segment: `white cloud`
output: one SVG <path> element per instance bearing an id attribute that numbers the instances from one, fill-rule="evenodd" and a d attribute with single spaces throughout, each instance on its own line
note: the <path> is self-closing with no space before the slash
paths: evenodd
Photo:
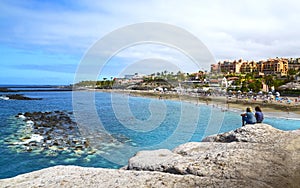
<path id="1" fill-rule="evenodd" d="M 289 1 L 268 0 L 264 1 L 252 0 L 240 1 L 236 0 L 230 1 L 215 0 L 207 1 L 198 1 L 194 0 L 182 1 L 163 1 L 155 0 L 152 1 L 74 1 L 72 7 L 61 5 L 57 11 L 55 6 L 50 8 L 40 9 L 30 8 L 21 1 L 12 3 L 9 1 L 1 1 L 1 19 L 11 23 L 1 25 L 1 43 L 12 43 L 16 46 L 29 46 L 29 48 L 36 45 L 47 50 L 82 53 L 84 51 L 98 39 L 110 32 L 125 25 L 149 21 L 164 22 L 184 28 L 202 40 L 205 44 L 212 52 L 216 59 L 234 59 L 238 58 L 251 59 L 256 59 L 279 56 L 295 56 L 299 55 L 298 49 L 300 48 L 299 20 L 300 14 L 300 2 L 291 0 Z M 130 55 L 142 55 L 135 52 Z"/>
<path id="2" fill-rule="evenodd" d="M 142 44 L 140 45 L 136 45 L 125 49 L 116 54 L 116 58 L 122 58 L 130 60 L 127 65 L 123 71 L 129 67 L 130 69 L 127 70 L 126 74 L 129 74 L 128 70 L 132 69 L 136 70 L 132 72 L 138 72 L 137 70 L 138 68 L 143 69 L 140 73 L 146 74 L 150 74 L 154 72 L 166 70 L 176 72 L 180 70 L 186 72 L 194 72 L 202 68 L 193 63 L 189 57 L 184 54 L 176 49 L 156 44 Z M 138 64 L 141 63 L 141 65 Z"/>

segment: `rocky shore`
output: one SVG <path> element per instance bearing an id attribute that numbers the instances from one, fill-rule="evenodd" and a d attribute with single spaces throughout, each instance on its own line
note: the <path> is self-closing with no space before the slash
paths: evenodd
<path id="1" fill-rule="evenodd" d="M 73 112 L 55 111 L 53 112 L 33 112 L 19 113 L 16 118 L 24 122 L 23 126 L 20 126 L 17 132 L 10 137 L 6 139 L 6 142 L 10 147 L 18 152 L 41 152 L 47 155 L 55 156 L 62 152 L 66 153 L 83 154 L 92 154 L 96 152 L 91 148 L 87 139 L 81 136 L 79 129 L 76 123 L 68 116 Z"/>
<path id="2" fill-rule="evenodd" d="M 3 98 L 8 98 L 5 100 L 10 100 L 8 99 L 13 100 L 43 100 L 40 98 L 35 98 L 27 97 L 21 94 L 7 94 L 9 95 L 0 96 Z"/>
<path id="3" fill-rule="evenodd" d="M 1 187 L 299 187 L 300 183 L 300 130 L 290 131 L 282 131 L 265 124 L 256 124 L 246 126 L 229 132 L 207 137 L 201 142 L 191 142 L 179 146 L 172 151 L 164 149 L 152 151 L 141 151 L 129 160 L 128 165 L 119 170 L 95 168 L 87 168 L 72 166 L 57 166 L 25 174 L 12 178 L 0 180 Z"/>

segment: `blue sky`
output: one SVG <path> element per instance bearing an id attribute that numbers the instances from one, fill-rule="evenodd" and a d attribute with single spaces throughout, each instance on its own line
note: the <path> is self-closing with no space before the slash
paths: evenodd
<path id="1" fill-rule="evenodd" d="M 207 1 L 196 0 L 178 1 L 161 1 L 157 0 L 147 1 L 130 0 L 126 1 L 94 1 L 90 0 L 82 1 L 76 0 L 72 1 L 56 0 L 43 1 L 35 0 L 18 1 L 14 0 L 0 0 L 0 53 L 1 57 L 0 84 L 72 84 L 78 66 L 90 47 L 107 34 L 119 28 L 132 24 L 146 22 L 158 22 L 171 24 L 186 30 L 198 38 L 205 44 L 216 60 L 235 59 L 259 60 L 274 57 L 299 57 L 300 41 L 299 25 L 300 11 L 300 4 L 297 0 L 291 1 L 268 0 L 262 1 L 251 0 L 240 1 L 236 0 L 230 1 L 215 0 Z M 125 49 L 115 55 L 100 74 L 101 78 L 120 75 L 131 72 L 140 72 L 145 74 L 168 68 L 172 69 L 169 65 L 161 66 L 161 60 L 156 63 L 142 60 L 149 58 L 159 59 L 177 63 L 188 61 L 186 57 L 179 52 L 166 46 L 150 45 L 139 45 Z M 145 66 L 137 65 L 124 72 L 124 68 L 138 62 L 145 63 Z M 186 62 L 186 71 L 195 71 Z M 209 69 L 209 65 L 205 65 L 204 69 Z"/>

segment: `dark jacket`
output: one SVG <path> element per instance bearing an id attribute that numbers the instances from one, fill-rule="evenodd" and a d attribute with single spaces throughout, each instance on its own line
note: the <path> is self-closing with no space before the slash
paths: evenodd
<path id="1" fill-rule="evenodd" d="M 255 116 L 257 124 L 258 123 L 262 123 L 263 119 L 264 121 L 264 116 L 262 112 L 257 112 L 259 111 L 255 112 Z"/>

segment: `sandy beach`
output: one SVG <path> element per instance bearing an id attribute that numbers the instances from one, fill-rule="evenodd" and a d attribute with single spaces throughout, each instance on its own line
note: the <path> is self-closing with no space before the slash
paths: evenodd
<path id="1" fill-rule="evenodd" d="M 260 99 L 255 100 L 247 99 L 228 98 L 224 96 L 197 96 L 194 94 L 181 94 L 169 92 L 164 93 L 151 91 L 131 90 L 102 89 L 100 90 L 91 90 L 98 92 L 110 92 L 126 94 L 126 95 L 143 97 L 154 98 L 164 100 L 174 100 L 192 103 L 196 105 L 201 104 L 208 105 L 225 110 L 237 112 L 244 112 L 247 107 L 252 107 L 253 110 L 257 106 L 261 107 L 266 117 L 290 118 L 293 119 L 300 119 L 300 102 L 294 102 L 295 101 L 296 98 L 290 98 L 292 102 L 288 104 L 289 103 L 282 103 L 275 101 L 268 101 L 267 103 Z"/>

